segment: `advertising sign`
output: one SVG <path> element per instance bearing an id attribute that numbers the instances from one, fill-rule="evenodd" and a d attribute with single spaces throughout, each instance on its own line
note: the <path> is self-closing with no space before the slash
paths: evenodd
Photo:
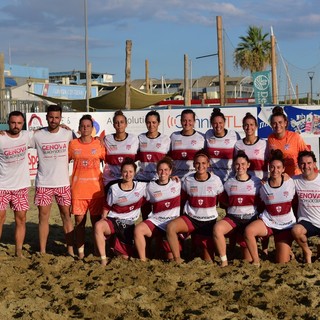
<path id="1" fill-rule="evenodd" d="M 261 105 L 270 104 L 272 103 L 272 89 L 271 72 L 269 71 L 260 71 L 262 72 L 258 72 L 252 73 L 254 89 L 254 94 L 256 103 Z"/>

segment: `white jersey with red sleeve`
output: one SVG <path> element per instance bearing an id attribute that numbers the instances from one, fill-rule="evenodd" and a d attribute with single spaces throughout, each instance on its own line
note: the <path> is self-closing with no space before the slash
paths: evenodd
<path id="1" fill-rule="evenodd" d="M 109 210 L 108 217 L 112 218 L 116 218 L 129 221 L 133 223 L 139 218 L 141 210 L 140 209 L 145 201 L 146 193 L 146 182 L 138 182 L 134 181 L 134 186 L 132 190 L 122 190 L 120 187 L 120 183 L 115 183 L 111 185 L 108 191 L 107 198 L 107 202 L 105 206 L 105 209 Z"/>
<path id="2" fill-rule="evenodd" d="M 30 186 L 29 166 L 28 151 L 28 147 L 32 144 L 33 132 L 22 130 L 17 137 L 11 137 L 5 133 L 2 135 L 0 135 L 0 190 L 17 190 L 25 188 Z"/>
<path id="3" fill-rule="evenodd" d="M 298 198 L 298 220 L 299 222 L 303 220 L 308 222 L 320 229 L 320 177 L 319 173 L 314 180 L 308 180 L 304 179 L 302 175 L 297 175 L 293 177 Z"/>
<path id="4" fill-rule="evenodd" d="M 181 178 L 185 176 L 194 171 L 193 163 L 193 159 L 196 152 L 204 147 L 205 143 L 204 135 L 201 133 L 196 131 L 191 135 L 185 136 L 187 135 L 182 135 L 181 131 L 172 133 L 170 137 L 171 141 L 170 155 L 174 161 L 174 170 L 173 174 Z"/>
<path id="5" fill-rule="evenodd" d="M 293 180 L 291 178 L 286 181 L 284 181 L 280 187 L 271 187 L 269 182 L 262 185 L 260 189 L 260 196 L 265 205 L 265 209 L 260 216 L 260 217 L 268 227 L 281 230 L 285 229 L 290 228 L 296 223 L 296 219 L 292 209 L 292 201 L 294 197 L 295 193 L 295 188 Z"/>
<path id="6" fill-rule="evenodd" d="M 159 136 L 155 138 L 151 138 L 147 137 L 146 133 L 143 133 L 138 136 L 139 142 L 138 160 L 140 160 L 140 169 L 136 177 L 137 180 L 149 181 L 155 179 L 156 179 L 157 175 L 156 170 L 157 162 L 161 160 L 168 152 L 170 148 L 170 138 L 165 135 L 159 134 Z"/>
<path id="7" fill-rule="evenodd" d="M 70 185 L 69 177 L 68 156 L 68 146 L 73 137 L 72 131 L 59 127 L 59 131 L 54 133 L 48 131 L 47 127 L 39 130 L 34 133 L 34 145 L 37 151 L 38 157 L 38 163 L 37 174 L 35 183 L 37 187 L 42 187 L 53 188 L 66 186 Z"/>
<path id="8" fill-rule="evenodd" d="M 216 219 L 218 217 L 218 213 L 216 208 L 217 200 L 217 196 L 223 192 L 223 186 L 220 178 L 212 173 L 208 173 L 208 179 L 204 181 L 199 181 L 195 179 L 195 174 L 191 174 L 185 177 L 182 183 L 182 189 L 187 195 L 187 200 L 184 207 L 184 213 L 196 220 L 203 221 L 208 221 Z"/>
<path id="9" fill-rule="evenodd" d="M 248 220 L 258 214 L 257 208 L 259 201 L 259 192 L 261 185 L 261 180 L 255 176 L 251 176 L 248 180 L 244 181 L 237 180 L 235 176 L 227 180 L 224 185 L 224 189 L 227 196 L 227 204 L 228 202 L 227 214 L 235 217 L 239 219 L 244 219 Z"/>
<path id="10" fill-rule="evenodd" d="M 229 178 L 232 172 L 232 164 L 234 152 L 234 148 L 236 141 L 240 138 L 238 133 L 233 130 L 226 130 L 225 136 L 221 137 L 215 137 L 213 129 L 209 129 L 205 135 L 206 143 L 206 147 L 210 156 L 210 166 L 212 171 L 220 178 L 223 183 Z"/>
<path id="11" fill-rule="evenodd" d="M 105 136 L 103 141 L 106 148 L 106 161 L 104 169 L 103 174 L 104 185 L 107 185 L 111 181 L 117 180 L 121 178 L 121 172 L 120 168 L 123 161 L 126 157 L 128 157 L 135 160 L 138 149 L 139 142 L 137 137 L 135 135 L 128 133 L 126 139 L 119 141 L 115 141 L 115 134 L 110 134 Z"/>
<path id="12" fill-rule="evenodd" d="M 240 150 L 244 151 L 248 157 L 250 161 L 250 166 L 247 172 L 251 175 L 254 175 L 261 179 L 266 179 L 268 176 L 268 165 L 267 158 L 268 152 L 267 145 L 267 141 L 263 140 L 258 137 L 256 142 L 253 144 L 246 144 L 243 139 L 238 140 L 235 145 L 235 154 Z"/>
<path id="13" fill-rule="evenodd" d="M 147 191 L 146 200 L 152 204 L 152 211 L 149 215 L 148 218 L 152 223 L 160 228 L 165 231 L 168 223 L 175 218 L 179 217 L 180 213 L 180 205 L 181 183 L 171 180 L 166 184 L 162 185 L 157 181 L 151 181 L 147 187 Z"/>

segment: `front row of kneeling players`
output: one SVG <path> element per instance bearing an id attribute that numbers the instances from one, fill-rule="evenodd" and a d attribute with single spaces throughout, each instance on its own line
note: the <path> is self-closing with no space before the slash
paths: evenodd
<path id="1" fill-rule="evenodd" d="M 220 257 L 222 266 L 228 265 L 226 237 L 230 239 L 230 247 L 237 242 L 242 247 L 243 259 L 255 265 L 260 265 L 257 242 L 258 238 L 264 243 L 273 234 L 275 245 L 275 261 L 279 263 L 288 262 L 292 256 L 291 246 L 294 239 L 302 249 L 305 261 L 310 264 L 312 254 L 306 238 L 320 234 L 320 223 L 318 206 L 320 191 L 320 179 L 317 172 L 315 154 L 311 151 L 299 152 L 298 161 L 302 174 L 291 178 L 284 174 L 284 164 L 282 152 L 278 150 L 274 151 L 269 162 L 270 177 L 266 182 L 249 175 L 247 171 L 250 165 L 249 159 L 243 151 L 239 151 L 234 159 L 235 176 L 226 181 L 224 187 L 218 177 L 209 171 L 209 158 L 205 150 L 199 150 L 194 157 L 195 172 L 185 177 L 181 182 L 171 178 L 172 162 L 168 157 L 163 158 L 157 165 L 158 180 L 147 183 L 134 181 L 136 165 L 132 160 L 126 159 L 121 166 L 122 180 L 110 186 L 107 197 L 107 204 L 104 209 L 104 218 L 95 224 L 95 237 L 102 264 L 107 264 L 105 238 L 114 240 L 113 246 L 114 252 L 126 258 L 135 255 L 135 248 L 140 259 L 146 261 L 149 242 L 145 238 L 154 238 L 156 248 L 162 248 L 166 254 L 166 258 L 179 263 L 183 261 L 180 255 L 184 239 L 191 235 L 193 248 L 201 248 L 203 260 L 213 260 L 215 251 Z M 147 219 L 135 225 L 140 215 L 140 210 L 146 201 L 152 205 L 152 212 Z M 218 215 L 217 208 L 218 201 L 222 208 L 226 208 L 226 216 L 217 222 Z"/>

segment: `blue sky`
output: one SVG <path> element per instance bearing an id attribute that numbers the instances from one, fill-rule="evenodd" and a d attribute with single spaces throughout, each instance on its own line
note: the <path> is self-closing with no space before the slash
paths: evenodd
<path id="1" fill-rule="evenodd" d="M 217 57 L 196 60 L 195 57 L 217 52 L 216 16 L 222 16 L 223 26 L 228 44 L 226 48 L 230 57 L 232 49 L 238 45 L 240 35 L 245 35 L 249 25 L 261 26 L 265 32 L 269 32 L 272 25 L 283 58 L 299 75 L 302 87 L 308 87 L 309 81 L 306 71 L 315 70 L 314 83 L 314 92 L 320 91 L 319 85 L 320 73 L 320 8 L 318 0 L 276 0 L 260 1 L 234 0 L 230 1 L 196 0 L 88 0 L 88 14 L 89 56 L 93 71 L 113 73 L 115 81 L 123 81 L 125 65 L 125 43 L 128 39 L 132 40 L 132 79 L 145 78 L 145 59 L 149 60 L 150 76 L 159 79 L 163 76 L 167 79 L 183 78 L 183 58 L 186 53 L 192 61 L 193 77 L 217 74 Z M 9 63 L 9 47 L 12 64 L 47 67 L 52 71 L 84 69 L 84 0 L 0 0 L 0 51 L 5 53 L 5 62 Z M 231 61 L 227 61 L 228 74 L 239 75 L 241 70 L 235 70 Z"/>

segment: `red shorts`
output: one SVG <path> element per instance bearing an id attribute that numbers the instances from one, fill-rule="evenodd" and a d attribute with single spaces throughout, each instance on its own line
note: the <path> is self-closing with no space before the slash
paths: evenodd
<path id="1" fill-rule="evenodd" d="M 29 188 L 21 188 L 23 189 L 13 190 L 0 190 L 0 210 L 4 212 L 7 208 L 10 203 L 10 208 L 14 211 L 25 211 L 29 210 L 29 205 L 28 196 Z"/>
<path id="2" fill-rule="evenodd" d="M 85 215 L 89 209 L 89 211 L 91 216 L 96 216 L 101 215 L 103 211 L 103 207 L 105 202 L 105 198 L 103 196 L 102 198 L 88 199 L 72 199 L 72 214 L 77 215 Z"/>
<path id="3" fill-rule="evenodd" d="M 280 242 L 286 242 L 290 245 L 292 244 L 293 240 L 293 238 L 291 232 L 291 228 L 289 229 L 280 230 L 272 228 L 266 226 L 267 230 L 267 234 L 264 238 L 263 236 L 262 239 L 266 239 L 273 235 L 274 237 L 274 241 L 275 243 Z"/>
<path id="4" fill-rule="evenodd" d="M 40 206 L 47 206 L 51 204 L 52 204 L 53 198 L 54 196 L 58 205 L 65 206 L 70 206 L 71 204 L 71 191 L 70 186 L 66 186 L 62 187 L 56 187 L 52 188 L 46 187 L 36 187 L 35 200 L 34 198 L 35 205 Z"/>

